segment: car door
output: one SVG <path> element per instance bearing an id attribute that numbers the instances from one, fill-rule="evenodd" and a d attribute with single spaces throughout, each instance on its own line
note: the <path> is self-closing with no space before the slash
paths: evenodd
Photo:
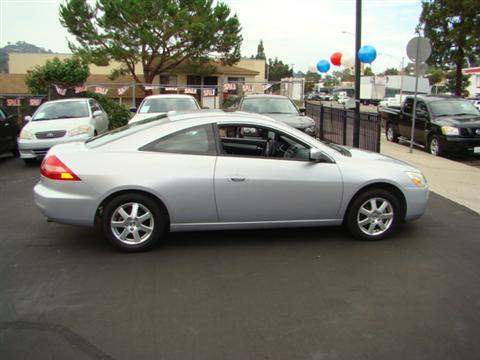
<path id="1" fill-rule="evenodd" d="M 416 109 L 415 129 L 414 132 L 414 141 L 417 143 L 424 144 L 426 139 L 425 138 L 425 131 L 429 124 L 430 118 L 429 112 L 425 102 L 421 100 L 417 100 Z"/>
<path id="2" fill-rule="evenodd" d="M 95 103 L 98 108 L 102 113 L 102 115 L 100 119 L 101 123 L 102 132 L 104 132 L 108 130 L 109 124 L 109 120 L 108 115 L 101 105 L 97 102 L 95 100 Z"/>
<path id="3" fill-rule="evenodd" d="M 261 156 L 253 156 L 229 154 L 221 149 L 223 153 L 217 159 L 214 182 L 216 202 L 219 216 L 221 222 L 261 222 L 336 219 L 340 203 L 342 199 L 343 184 L 340 172 L 335 163 L 309 161 L 305 156 L 309 151 L 309 146 L 297 139 L 289 135 L 290 141 L 298 147 L 303 155 L 298 158 L 275 157 L 265 154 Z M 287 135 L 272 129 L 267 129 L 270 135 L 267 141 Z M 243 126 L 251 128 L 251 124 Z M 218 124 L 221 131 L 222 124 Z"/>
<path id="4" fill-rule="evenodd" d="M 410 138 L 411 134 L 412 115 L 413 107 L 413 98 L 407 98 L 404 103 L 401 114 L 399 116 L 399 130 L 400 136 L 408 138 Z"/>
<path id="5" fill-rule="evenodd" d="M 105 131 L 106 131 L 106 120 L 104 111 L 100 108 L 99 104 L 94 100 L 90 100 L 89 104 L 90 106 L 92 117 L 92 121 L 97 133 L 101 133 Z M 94 116 L 94 113 L 98 111 L 102 111 L 102 115 Z"/>
<path id="6" fill-rule="evenodd" d="M 145 152 L 142 158 L 142 168 L 152 169 L 151 175 L 157 173 L 158 177 L 150 176 L 148 186 L 163 198 L 168 209 L 172 225 L 186 224 L 213 223 L 218 221 L 213 184 L 214 170 L 217 157 L 217 153 L 213 129 L 210 124 L 183 129 L 160 138 L 140 148 L 139 151 Z M 141 177 L 141 169 L 138 176 Z"/>

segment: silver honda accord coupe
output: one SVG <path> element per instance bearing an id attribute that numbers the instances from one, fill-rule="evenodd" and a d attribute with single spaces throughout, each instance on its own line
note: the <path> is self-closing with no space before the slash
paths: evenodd
<path id="1" fill-rule="evenodd" d="M 424 213 L 428 196 L 428 188 L 425 178 L 419 170 L 402 162 L 379 154 L 321 142 L 283 123 L 258 114 L 201 111 L 192 113 L 162 115 L 140 121 L 85 141 L 54 146 L 47 154 L 41 166 L 41 179 L 34 189 L 35 202 L 47 219 L 61 223 L 91 226 L 98 225 L 111 243 L 122 250 L 131 251 L 147 250 L 159 242 L 168 231 L 189 231 L 345 225 L 355 237 L 365 240 L 380 240 L 392 234 L 400 222 L 416 219 Z"/>

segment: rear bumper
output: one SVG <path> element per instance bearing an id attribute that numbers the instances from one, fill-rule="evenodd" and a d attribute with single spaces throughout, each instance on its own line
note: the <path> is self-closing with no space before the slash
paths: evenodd
<path id="1" fill-rule="evenodd" d="M 85 226 L 93 226 L 95 221 L 96 208 L 97 202 L 96 198 L 70 192 L 64 192 L 48 186 L 41 181 L 33 188 L 34 196 L 34 202 L 44 216 L 52 221 L 60 223 Z"/>
<path id="2" fill-rule="evenodd" d="M 26 140 L 18 139 L 18 146 L 20 153 L 20 157 L 25 159 L 30 158 L 40 158 L 45 156 L 49 149 L 55 145 L 74 142 L 84 141 L 92 136 L 88 134 L 81 135 L 70 137 L 65 136 L 60 138 L 41 140 L 37 139 L 31 140 Z"/>

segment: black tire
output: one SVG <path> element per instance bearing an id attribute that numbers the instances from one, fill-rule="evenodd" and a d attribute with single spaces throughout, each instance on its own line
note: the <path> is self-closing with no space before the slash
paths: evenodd
<path id="1" fill-rule="evenodd" d="M 348 209 L 344 219 L 344 223 L 352 235 L 359 240 L 374 241 L 385 239 L 391 235 L 396 229 L 401 219 L 402 210 L 399 199 L 390 191 L 383 189 L 370 189 L 362 192 L 353 199 Z M 362 230 L 360 224 L 359 226 L 360 217 L 364 217 L 362 221 L 369 217 L 363 214 L 359 215 L 360 209 L 363 205 L 370 201 L 372 199 L 382 199 L 387 201 L 390 205 L 387 211 L 391 208 L 393 215 L 390 223 L 386 218 L 385 221 L 388 225 L 384 231 L 376 234 L 368 234 Z M 373 230 L 377 229 L 381 230 L 379 225 L 375 225 Z M 376 204 L 382 204 L 380 200 L 376 200 Z M 378 215 L 374 217 L 377 219 Z M 369 222 L 365 225 L 368 226 Z M 371 221 L 376 221 L 372 219 Z"/>
<path id="2" fill-rule="evenodd" d="M 38 162 L 39 161 L 35 158 L 27 158 L 23 159 L 24 163 L 28 166 L 36 165 Z"/>
<path id="3" fill-rule="evenodd" d="M 397 143 L 399 141 L 398 139 L 398 135 L 392 123 L 388 122 L 390 123 L 387 123 L 385 133 L 388 141 Z"/>
<path id="4" fill-rule="evenodd" d="M 150 250 L 164 237 L 167 229 L 168 219 L 162 207 L 154 200 L 148 196 L 136 193 L 125 193 L 111 199 L 104 205 L 101 220 L 101 227 L 105 236 L 111 244 L 121 251 L 130 252 L 138 252 Z M 114 212 L 117 216 L 116 210 L 122 206 L 126 206 L 130 203 L 136 203 L 142 206 L 152 214 L 153 222 L 150 226 L 154 229 L 147 238 L 138 243 L 131 243 L 133 240 L 133 232 L 126 233 L 128 237 L 123 241 L 119 239 L 112 229 L 111 223 Z M 128 231 L 127 227 L 124 227 L 122 231 Z M 129 221 L 134 221 L 129 216 Z M 138 224 L 131 226 L 137 226 Z"/>
<path id="5" fill-rule="evenodd" d="M 445 152 L 444 148 L 441 144 L 439 137 L 436 135 L 431 135 L 428 140 L 427 151 L 431 154 L 435 156 L 443 156 Z"/>

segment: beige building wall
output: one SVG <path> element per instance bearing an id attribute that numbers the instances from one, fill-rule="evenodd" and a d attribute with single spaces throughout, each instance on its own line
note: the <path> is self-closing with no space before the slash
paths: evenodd
<path id="1" fill-rule="evenodd" d="M 259 73 L 257 76 L 253 77 L 253 81 L 258 82 L 254 88 L 256 93 L 262 93 L 264 92 L 262 84 L 259 82 L 266 82 L 266 76 L 265 72 L 266 60 L 262 59 L 241 59 L 237 66 L 248 69 L 258 71 Z"/>

